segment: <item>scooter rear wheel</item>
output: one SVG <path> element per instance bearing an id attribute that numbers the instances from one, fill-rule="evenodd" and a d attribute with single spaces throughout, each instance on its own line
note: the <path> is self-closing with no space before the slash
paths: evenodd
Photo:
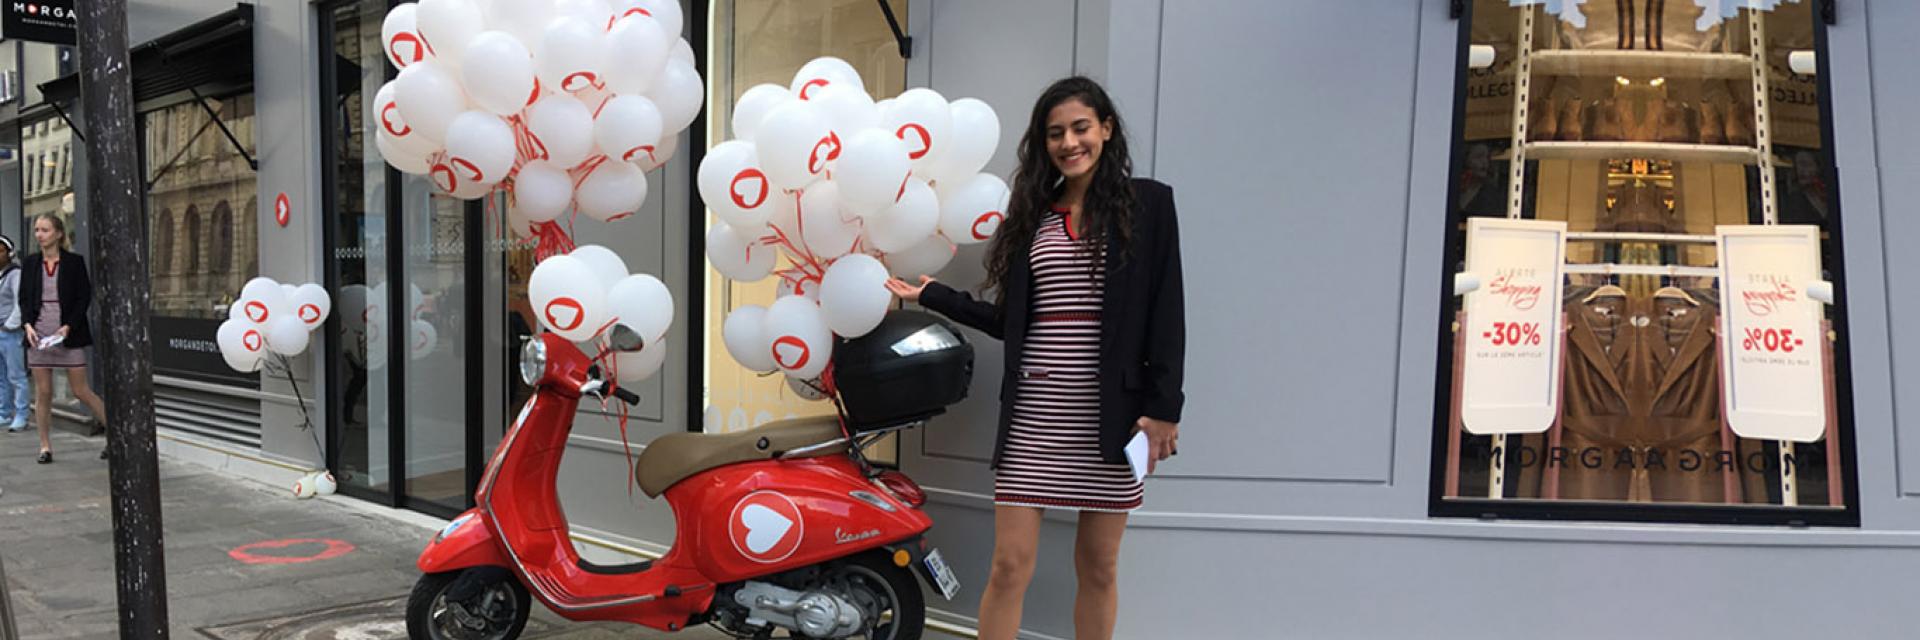
<path id="1" fill-rule="evenodd" d="M 497 567 L 479 567 L 458 571 L 423 575 L 416 583 L 410 595 L 407 610 L 408 637 L 413 640 L 514 640 L 520 636 L 530 618 L 530 593 L 507 570 Z"/>
<path id="2" fill-rule="evenodd" d="M 855 636 L 868 640 L 920 640 L 924 632 L 925 604 L 919 581 L 911 568 L 897 566 L 883 553 L 866 553 L 851 558 L 844 564 L 828 572 L 829 577 L 838 591 L 864 600 L 863 604 L 876 607 L 889 618 L 863 636 Z"/>

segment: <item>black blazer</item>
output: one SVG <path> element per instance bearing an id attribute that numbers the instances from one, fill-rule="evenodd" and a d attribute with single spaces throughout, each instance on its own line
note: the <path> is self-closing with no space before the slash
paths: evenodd
<path id="1" fill-rule="evenodd" d="M 1183 283 L 1177 218 L 1171 187 L 1149 179 L 1133 180 L 1136 198 L 1132 256 L 1120 260 L 1117 227 L 1109 229 L 1105 286 L 1103 294 L 1099 386 L 1102 457 L 1108 462 L 1125 463 L 1124 448 L 1141 416 L 1179 423 L 1184 402 L 1183 373 L 1185 342 Z M 927 285 L 920 298 L 923 306 L 1005 342 L 1000 416 L 992 464 L 999 465 L 1009 429 L 1031 306 L 1031 268 L 1029 251 L 1015 250 L 1003 282 L 1004 304 L 981 300 L 937 282 Z"/>
<path id="2" fill-rule="evenodd" d="M 61 347 L 80 348 L 90 346 L 93 342 L 88 322 L 88 312 L 93 291 L 86 263 L 80 255 L 61 249 L 57 279 L 58 298 L 60 306 L 60 323 L 69 327 L 69 332 Z M 31 326 L 39 320 L 42 307 L 44 263 L 43 255 L 37 253 L 26 258 L 19 286 L 19 303 L 23 324 Z"/>

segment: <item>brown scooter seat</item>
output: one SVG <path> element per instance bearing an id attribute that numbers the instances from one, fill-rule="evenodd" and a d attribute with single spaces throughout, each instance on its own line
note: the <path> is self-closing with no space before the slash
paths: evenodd
<path id="1" fill-rule="evenodd" d="M 661 437 L 648 444 L 637 462 L 636 474 L 640 488 L 648 497 L 657 497 L 677 482 L 706 470 L 730 464 L 770 459 L 776 454 L 830 442 L 842 438 L 843 434 L 837 416 L 824 416 L 777 421 L 745 431 L 723 434 L 677 433 Z M 846 452 L 847 446 L 843 443 L 791 455 L 795 457 L 813 457 Z"/>

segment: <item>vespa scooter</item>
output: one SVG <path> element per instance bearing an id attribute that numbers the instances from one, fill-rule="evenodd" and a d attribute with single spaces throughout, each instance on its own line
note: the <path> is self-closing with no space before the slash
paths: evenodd
<path id="1" fill-rule="evenodd" d="M 537 388 L 489 461 L 471 508 L 444 527 L 417 560 L 421 572 L 406 609 L 409 636 L 421 640 L 512 640 L 526 627 L 533 597 L 564 618 L 577 621 L 621 621 L 673 632 L 705 622 L 739 638 L 824 638 L 918 639 L 924 627 L 924 601 L 916 573 L 950 600 L 960 587 L 953 573 L 923 537 L 933 524 L 921 509 L 926 494 L 905 474 L 875 468 L 860 453 L 875 437 L 916 426 L 964 396 L 971 370 L 972 347 L 944 322 L 916 312 L 896 312 L 873 333 L 835 348 L 841 416 L 781 421 L 736 434 L 670 434 L 648 443 L 637 463 L 637 484 L 647 497 L 665 496 L 677 522 L 673 547 L 657 560 L 622 566 L 600 566 L 582 558 L 572 542 L 555 483 L 580 399 L 611 395 L 632 405 L 639 400 L 630 390 L 609 388 L 585 353 L 550 332 L 532 338 L 522 352 L 522 376 Z"/>

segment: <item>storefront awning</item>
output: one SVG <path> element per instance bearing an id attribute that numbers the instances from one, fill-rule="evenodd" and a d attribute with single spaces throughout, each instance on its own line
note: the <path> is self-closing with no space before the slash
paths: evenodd
<path id="1" fill-rule="evenodd" d="M 208 93 L 222 93 L 224 89 L 245 87 L 253 83 L 253 5 L 241 3 L 232 9 L 134 47 L 130 51 L 133 93 L 137 104 L 185 94 L 192 89 L 199 88 Z M 63 103 L 77 100 L 79 93 L 79 75 L 72 74 L 39 85 L 45 103 Z"/>

